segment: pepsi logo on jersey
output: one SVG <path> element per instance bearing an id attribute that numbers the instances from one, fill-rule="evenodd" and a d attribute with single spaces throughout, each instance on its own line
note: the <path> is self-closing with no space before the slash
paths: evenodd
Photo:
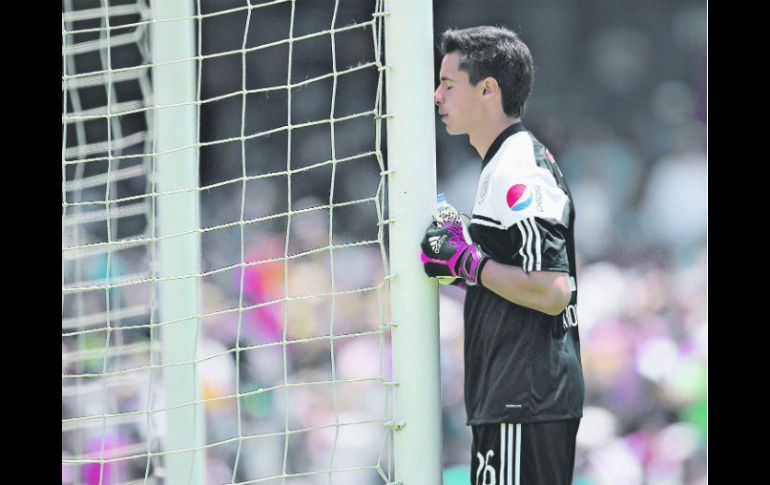
<path id="1" fill-rule="evenodd" d="M 515 184 L 508 189 L 506 196 L 507 206 L 514 211 L 520 211 L 528 207 L 532 202 L 533 197 L 531 192 L 525 184 Z"/>

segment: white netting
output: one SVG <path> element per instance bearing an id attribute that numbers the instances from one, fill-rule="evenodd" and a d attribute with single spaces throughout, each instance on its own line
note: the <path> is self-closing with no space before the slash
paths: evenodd
<path id="1" fill-rule="evenodd" d="M 388 268 L 385 245 L 385 172 L 381 135 L 383 77 L 381 0 L 210 1 L 196 1 L 194 17 L 163 20 L 195 22 L 196 100 L 196 149 L 200 162 L 200 185 L 195 191 L 200 202 L 200 273 L 192 275 L 199 288 L 196 370 L 202 390 L 199 401 L 184 404 L 206 412 L 205 436 L 195 448 L 205 464 L 203 483 L 380 484 L 393 482 Z M 162 329 L 178 322 L 161 320 L 159 308 L 176 302 L 160 301 L 159 242 L 180 235 L 159 235 L 158 207 L 169 194 L 159 190 L 156 177 L 160 156 L 186 147 L 159 150 L 153 126 L 158 111 L 174 108 L 155 102 L 150 28 L 157 21 L 148 1 L 63 0 L 62 21 L 62 484 L 170 483 L 166 471 L 167 437 L 179 431 L 168 427 L 166 397 Z M 181 483 L 196 483 L 191 475 Z"/>

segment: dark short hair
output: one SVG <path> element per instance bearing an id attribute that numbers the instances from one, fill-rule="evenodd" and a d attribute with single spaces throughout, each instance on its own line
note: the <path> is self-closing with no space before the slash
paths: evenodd
<path id="1" fill-rule="evenodd" d="M 503 109 L 506 115 L 519 117 L 524 114 L 525 105 L 532 87 L 534 75 L 532 58 L 528 47 L 515 32 L 501 27 L 482 26 L 464 29 L 449 29 L 441 34 L 439 47 L 442 56 L 451 53 L 460 53 L 460 69 L 468 73 L 472 86 L 488 76 L 496 79 L 501 90 Z"/>

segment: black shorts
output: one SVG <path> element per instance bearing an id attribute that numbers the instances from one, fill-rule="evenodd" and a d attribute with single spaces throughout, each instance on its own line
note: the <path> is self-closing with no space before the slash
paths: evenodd
<path id="1" fill-rule="evenodd" d="M 470 484 L 478 485 L 571 485 L 573 475 L 577 432 L 580 419 L 548 422 L 508 424 L 471 425 L 473 438 L 472 443 Z"/>

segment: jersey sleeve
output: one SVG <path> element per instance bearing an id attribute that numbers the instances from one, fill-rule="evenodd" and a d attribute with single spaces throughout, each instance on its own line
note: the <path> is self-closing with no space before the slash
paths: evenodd
<path id="1" fill-rule="evenodd" d="M 525 272 L 538 271 L 569 271 L 566 239 L 569 220 L 570 201 L 568 196 L 557 184 L 552 174 L 546 169 L 525 163 L 516 163 L 498 168 L 490 185 L 493 211 L 509 235 L 513 255 L 512 260 L 504 263 L 522 267 Z"/>

